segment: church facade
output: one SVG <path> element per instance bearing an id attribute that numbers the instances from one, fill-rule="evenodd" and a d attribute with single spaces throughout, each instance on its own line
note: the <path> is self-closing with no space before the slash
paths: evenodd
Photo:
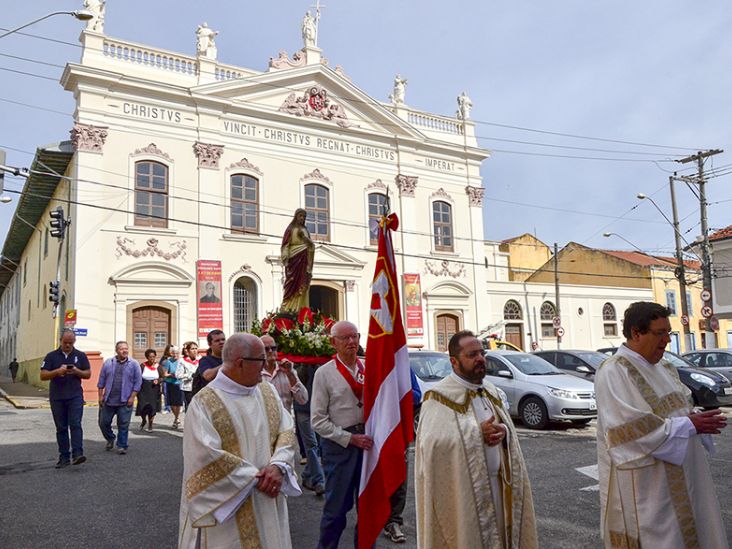
<path id="1" fill-rule="evenodd" d="M 477 145 L 467 96 L 458 97 L 459 114 L 451 118 L 411 109 L 405 101 L 405 81 L 397 77 L 389 102 L 375 100 L 357 87 L 340 67 L 332 68 L 303 30 L 304 48 L 291 56 L 281 52 L 263 72 L 218 63 L 212 30 L 199 26 L 197 55 L 189 56 L 106 36 L 98 25 L 81 33 L 82 61 L 67 64 L 60 83 L 76 98 L 76 113 L 70 141 L 38 152 L 35 164 L 55 152 L 56 169 L 31 174 L 26 189 L 44 184 L 49 193 L 24 197 L 27 218 L 35 215 L 38 231 L 23 232 L 20 224 L 11 227 L 4 255 L 20 266 L 14 275 L 26 281 L 19 290 L 17 354 L 24 364 L 37 360 L 55 345 L 46 288 L 56 277 L 56 250 L 41 258 L 49 212 L 61 204 L 72 221 L 60 256 L 62 310 L 75 310 L 80 348 L 110 356 L 116 340 L 127 340 L 138 359 L 146 349 L 197 339 L 205 347 L 205 331 L 218 326 L 228 334 L 249 329 L 253 321 L 279 306 L 282 299 L 283 266 L 280 257 L 281 238 L 297 207 L 308 210 L 307 225 L 316 244 L 310 304 L 339 319 L 351 320 L 367 333 L 376 244 L 373 223 L 388 204 L 401 220 L 395 244 L 406 314 L 410 345 L 443 349 L 452 330 L 481 327 L 488 306 L 484 270 L 481 163 L 490 153 Z"/>

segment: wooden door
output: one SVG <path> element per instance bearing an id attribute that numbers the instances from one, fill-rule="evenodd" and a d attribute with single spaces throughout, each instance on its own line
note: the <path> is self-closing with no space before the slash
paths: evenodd
<path id="1" fill-rule="evenodd" d="M 511 343 L 517 347 L 523 350 L 523 332 L 521 324 L 507 324 L 505 328 L 505 337 L 507 342 Z"/>
<path id="2" fill-rule="evenodd" d="M 144 352 L 149 348 L 155 349 L 159 358 L 165 347 L 170 341 L 170 311 L 161 307 L 147 306 L 133 310 L 132 315 L 133 333 L 131 345 L 132 346 L 131 353 L 132 357 L 141 362 L 145 360 Z"/>
<path id="3" fill-rule="evenodd" d="M 448 352 L 448 344 L 450 339 L 459 329 L 459 319 L 457 316 L 450 314 L 439 314 L 436 318 L 436 347 L 438 351 L 444 352 Z"/>

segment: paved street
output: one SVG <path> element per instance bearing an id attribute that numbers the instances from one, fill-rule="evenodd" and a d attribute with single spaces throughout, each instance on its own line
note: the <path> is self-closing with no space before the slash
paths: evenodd
<path id="1" fill-rule="evenodd" d="M 170 429 L 171 415 L 158 416 L 162 427 L 152 434 L 131 433 L 129 454 L 125 456 L 105 452 L 103 440 L 96 425 L 96 407 L 86 408 L 84 416 L 86 464 L 58 471 L 53 468 L 57 456 L 50 410 L 16 410 L 0 399 L 0 547 L 25 548 L 161 548 L 176 547 L 181 469 L 181 433 Z M 557 425 L 558 430 L 547 432 L 521 431 L 521 441 L 531 477 L 542 548 L 599 548 L 599 501 L 592 469 L 596 462 L 593 426 L 578 430 Z M 310 492 L 289 501 L 293 545 L 297 548 L 315 548 L 321 508 L 320 501 Z M 732 432 L 717 439 L 719 448 L 712 464 L 729 536 L 732 540 L 732 500 L 726 496 L 732 489 Z M 405 515 L 408 542 L 403 548 L 416 547 L 412 487 Z M 377 547 L 397 547 L 382 537 Z"/>

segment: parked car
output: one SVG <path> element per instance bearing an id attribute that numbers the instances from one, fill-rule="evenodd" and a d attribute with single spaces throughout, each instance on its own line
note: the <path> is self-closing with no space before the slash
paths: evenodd
<path id="1" fill-rule="evenodd" d="M 594 387 L 593 383 L 564 373 L 542 358 L 533 354 L 510 351 L 485 351 L 489 380 L 502 389 L 508 396 L 510 413 L 514 416 L 519 417 L 526 426 L 532 429 L 545 429 L 550 420 L 569 420 L 576 424 L 586 424 L 597 416 Z"/>
<path id="2" fill-rule="evenodd" d="M 589 381 L 594 381 L 596 371 L 599 367 L 608 357 L 607 355 L 596 351 L 570 350 L 558 350 L 554 351 L 537 351 L 533 353 L 554 365 L 565 373 L 576 376 Z"/>
<path id="3" fill-rule="evenodd" d="M 522 350 L 513 344 L 507 341 L 501 340 L 494 337 L 488 337 L 481 340 L 484 349 L 489 350 L 510 350 L 514 351 L 523 352 Z"/>
<path id="4" fill-rule="evenodd" d="M 453 371 L 448 354 L 443 352 L 434 351 L 410 350 L 409 353 L 410 367 L 416 376 L 423 398 L 426 392 L 430 390 L 433 386 Z M 498 392 L 507 410 L 510 404 L 504 391 L 498 388 Z M 415 409 L 414 418 L 414 424 L 416 429 L 419 417 L 419 406 Z"/>
<path id="5" fill-rule="evenodd" d="M 663 358 L 676 367 L 681 382 L 691 390 L 694 405 L 706 408 L 713 408 L 732 405 L 732 384 L 726 376 L 711 369 L 703 369 L 687 359 L 685 355 L 681 356 L 665 350 Z M 598 353 L 604 351 L 610 355 L 614 354 L 617 348 L 598 349 Z"/>
<path id="6" fill-rule="evenodd" d="M 725 375 L 728 379 L 732 379 L 732 350 L 728 349 L 705 349 L 687 352 L 681 356 L 693 363 L 697 367 L 704 369 L 709 369 L 721 374 Z"/>

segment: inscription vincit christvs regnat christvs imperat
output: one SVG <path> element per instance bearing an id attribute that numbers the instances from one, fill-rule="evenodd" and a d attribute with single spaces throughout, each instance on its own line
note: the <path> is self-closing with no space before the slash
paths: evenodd
<path id="1" fill-rule="evenodd" d="M 254 139 L 292 145 L 318 150 L 334 152 L 362 158 L 392 162 L 396 162 L 396 151 L 386 148 L 354 143 L 345 140 L 314 136 L 309 134 L 243 122 L 228 120 L 221 120 L 223 133 L 248 137 Z M 176 124 L 181 124 L 185 121 L 194 121 L 189 117 L 185 117 L 183 112 L 172 109 L 149 105 L 127 102 L 123 102 L 122 107 L 123 114 L 133 117 Z M 454 162 L 434 158 L 424 157 L 424 167 L 445 172 L 456 172 L 456 166 Z"/>

